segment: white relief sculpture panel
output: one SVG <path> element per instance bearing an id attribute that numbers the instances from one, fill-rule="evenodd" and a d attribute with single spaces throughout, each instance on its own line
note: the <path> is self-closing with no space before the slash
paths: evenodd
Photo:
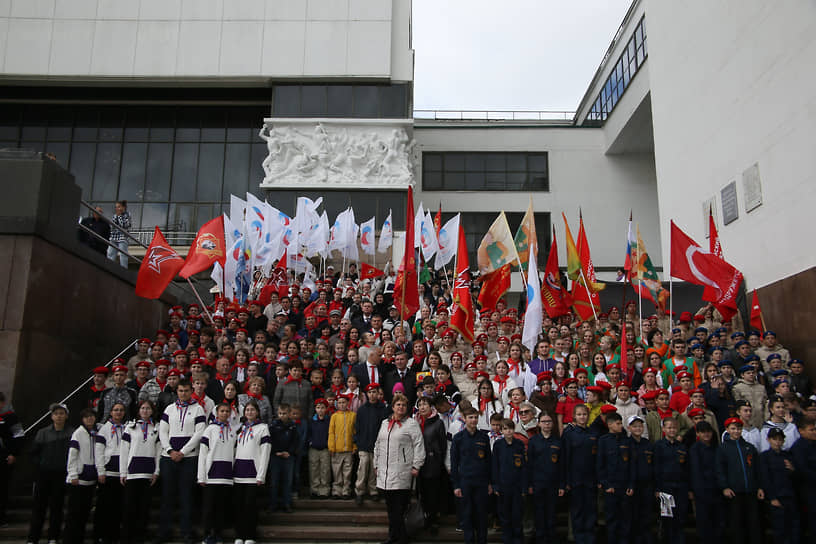
<path id="1" fill-rule="evenodd" d="M 259 135 L 267 144 L 268 154 L 263 162 L 264 178 L 261 188 L 297 188 L 312 187 L 328 189 L 376 186 L 382 189 L 404 189 L 413 184 L 415 160 L 414 143 L 403 123 L 385 123 L 356 120 L 335 121 L 330 120 L 267 119 Z"/>

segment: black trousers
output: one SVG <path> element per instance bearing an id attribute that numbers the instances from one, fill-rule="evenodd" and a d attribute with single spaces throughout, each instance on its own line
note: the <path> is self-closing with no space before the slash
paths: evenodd
<path id="1" fill-rule="evenodd" d="M 66 475 L 65 470 L 59 471 L 40 471 L 34 482 L 34 500 L 28 537 L 27 541 L 37 543 L 40 538 L 47 511 L 49 515 L 49 528 L 47 536 L 47 540 L 56 540 L 60 539 L 63 517 L 63 510 L 66 485 Z"/>
<path id="2" fill-rule="evenodd" d="M 720 489 L 710 489 L 703 492 L 694 492 L 695 518 L 698 538 L 702 544 L 716 544 L 720 542 L 723 536 L 723 518 L 722 514 L 723 508 L 723 497 Z"/>
<path id="3" fill-rule="evenodd" d="M 12 475 L 12 465 L 9 465 L 6 458 L 0 457 L 0 523 L 5 523 L 6 519 L 8 501 L 9 487 Z"/>
<path id="4" fill-rule="evenodd" d="M 576 544 L 591 544 L 595 542 L 595 528 L 597 517 L 597 488 L 590 486 L 575 486 L 569 492 L 569 503 L 573 534 Z"/>
<path id="5" fill-rule="evenodd" d="M 181 537 L 186 538 L 192 535 L 192 520 L 195 498 L 197 491 L 196 479 L 198 456 L 185 458 L 179 462 L 175 462 L 168 457 L 162 457 L 160 463 L 162 486 L 162 505 L 160 518 L 159 537 L 163 539 L 169 537 L 174 519 L 179 519 Z M 180 514 L 177 518 L 174 511 L 177 498 L 180 506 Z"/>
<path id="6" fill-rule="evenodd" d="M 411 496 L 411 489 L 388 490 L 384 491 L 384 495 L 386 503 L 389 525 L 389 542 L 401 544 L 407 542 L 408 538 L 405 526 L 405 515 L 410 504 Z"/>
<path id="7" fill-rule="evenodd" d="M 548 488 L 537 489 L 533 495 L 535 526 L 535 540 L 536 544 L 547 544 L 556 540 L 556 507 L 558 496 L 557 486 L 553 486 Z"/>
<path id="8" fill-rule="evenodd" d="M 634 523 L 630 527 L 631 540 L 632 544 L 652 544 L 655 539 L 656 526 L 655 522 L 656 516 L 657 500 L 654 494 L 654 489 L 649 482 L 644 481 L 636 484 L 632 501 L 632 510 L 636 518 L 633 519 Z"/>
<path id="9" fill-rule="evenodd" d="M 437 478 L 419 478 L 417 481 L 419 488 L 419 496 L 427 521 L 436 521 L 439 517 L 443 502 L 445 498 L 443 494 L 442 481 L 438 476 Z"/>
<path id="10" fill-rule="evenodd" d="M 235 507 L 234 514 L 236 539 L 245 540 L 256 540 L 258 520 L 258 511 L 257 500 L 259 489 L 264 487 L 256 484 L 235 484 L 233 488 L 233 503 Z"/>
<path id="11" fill-rule="evenodd" d="M 228 515 L 231 515 L 230 508 L 232 492 L 232 486 L 220 484 L 207 484 L 203 490 L 203 504 L 202 513 L 205 535 L 219 537 L 225 527 Z"/>
<path id="12" fill-rule="evenodd" d="M 800 517 L 798 504 L 794 497 L 784 497 L 777 499 L 782 503 L 780 507 L 772 506 L 768 500 L 767 505 L 773 533 L 774 543 L 785 544 L 800 542 L 801 535 L 800 526 Z"/>
<path id="13" fill-rule="evenodd" d="M 127 481 L 124 490 L 124 511 L 127 515 L 124 518 L 123 542 L 136 544 L 140 544 L 146 541 L 146 529 L 150 521 L 149 518 L 152 494 L 152 490 L 149 479 L 133 479 Z"/>
<path id="14" fill-rule="evenodd" d="M 469 485 L 463 483 L 461 487 L 462 497 L 462 502 L 461 519 L 465 542 L 469 544 L 475 543 L 484 544 L 487 539 L 487 523 L 488 501 L 489 496 L 488 493 L 487 485 Z M 502 519 L 503 526 L 507 521 Z M 499 504 L 499 510 L 501 513 L 501 508 Z"/>
<path id="15" fill-rule="evenodd" d="M 758 500 L 755 493 L 737 493 L 734 498 L 726 499 L 729 516 L 728 515 L 729 522 L 728 533 L 732 542 L 741 544 L 745 543 L 758 544 L 762 541 L 762 535 L 760 530 Z"/>
<path id="16" fill-rule="evenodd" d="M 83 544 L 85 539 L 85 533 L 87 524 L 96 487 L 96 485 L 85 486 L 79 485 L 69 485 L 68 496 L 67 516 L 65 528 L 64 544 Z"/>
<path id="17" fill-rule="evenodd" d="M 115 477 L 106 477 L 105 483 L 97 485 L 97 498 L 93 524 L 94 528 L 93 533 L 94 540 L 119 540 L 123 510 L 122 508 L 124 491 L 118 476 Z"/>

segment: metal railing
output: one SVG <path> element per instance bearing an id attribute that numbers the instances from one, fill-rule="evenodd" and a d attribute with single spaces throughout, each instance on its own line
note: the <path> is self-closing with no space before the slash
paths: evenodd
<path id="1" fill-rule="evenodd" d="M 542 110 L 450 110 L 416 109 L 413 113 L 415 120 L 440 120 L 473 121 L 538 121 L 564 123 L 572 123 L 576 112 L 572 111 Z"/>
<path id="2" fill-rule="evenodd" d="M 166 230 L 160 227 L 165 238 L 171 246 L 188 246 L 192 243 L 198 232 L 193 232 L 177 230 Z M 149 244 L 152 239 L 154 233 L 154 229 L 136 229 L 129 232 L 143 245 Z"/>
<path id="3" fill-rule="evenodd" d="M 95 214 L 99 216 L 113 228 L 117 229 L 127 238 L 146 249 L 148 245 L 135 238 L 132 234 L 115 223 L 102 212 L 98 211 L 94 206 L 84 200 L 80 200 L 81 205 L 85 207 Z M 141 259 L 132 255 L 128 252 L 121 249 L 116 245 L 84 225 L 78 223 L 79 228 L 96 239 L 104 242 L 108 247 L 112 247 L 117 251 L 126 255 L 135 261 L 141 264 Z"/>

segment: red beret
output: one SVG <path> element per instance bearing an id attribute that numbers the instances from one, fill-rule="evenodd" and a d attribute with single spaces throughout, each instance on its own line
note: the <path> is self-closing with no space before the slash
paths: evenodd
<path id="1" fill-rule="evenodd" d="M 694 320 L 698 322 L 704 322 L 705 320 L 705 316 L 700 314 L 696 314 L 695 316 L 694 314 Z"/>
<path id="2" fill-rule="evenodd" d="M 574 375 L 577 377 L 578 374 L 583 374 L 588 375 L 588 371 L 586 368 L 580 367 L 574 371 Z"/>
<path id="3" fill-rule="evenodd" d="M 688 411 L 688 416 L 690 417 L 703 416 L 705 415 L 705 411 L 701 408 L 694 408 Z"/>
<path id="4" fill-rule="evenodd" d="M 160 329 L 156 331 L 156 335 L 163 335 L 167 336 L 169 334 L 168 331 L 161 329 Z"/>
<path id="5" fill-rule="evenodd" d="M 485 333 L 480 333 L 476 338 L 477 341 L 483 341 L 488 339 L 488 335 Z"/>
<path id="6" fill-rule="evenodd" d="M 474 346 L 478 345 L 484 348 L 485 346 L 484 342 L 480 341 L 482 340 L 478 340 L 473 342 L 472 346 Z"/>
<path id="7" fill-rule="evenodd" d="M 169 338 L 176 338 L 178 341 L 180 338 L 180 336 L 176 333 L 171 333 L 170 335 L 169 333 Z"/>
<path id="8" fill-rule="evenodd" d="M 315 406 L 323 404 L 322 405 L 328 408 L 329 406 L 329 402 L 324 398 L 319 398 L 314 400 L 314 404 Z"/>
<path id="9" fill-rule="evenodd" d="M 644 368 L 643 373 L 644 375 L 650 373 L 655 375 L 658 373 L 658 369 L 657 369 L 653 367 L 649 367 L 645 369 Z"/>
<path id="10" fill-rule="evenodd" d="M 127 373 L 129 371 L 128 370 L 127 366 L 123 365 L 117 365 L 113 366 L 112 371 L 114 373 L 119 372 L 123 372 Z"/>
<path id="11" fill-rule="evenodd" d="M 641 399 L 646 400 L 655 400 L 659 391 L 660 390 L 649 390 L 641 395 Z"/>
<path id="12" fill-rule="evenodd" d="M 693 378 L 692 374 L 687 371 L 682 371 L 676 374 L 678 375 L 676 376 L 678 380 L 685 378 L 693 379 Z"/>
<path id="13" fill-rule="evenodd" d="M 610 364 L 605 367 L 605 371 L 608 372 L 612 369 L 616 369 L 620 370 L 621 368 L 621 366 L 619 364 L 615 363 L 611 364 Z"/>
<path id="14" fill-rule="evenodd" d="M 371 383 L 365 387 L 365 392 L 367 392 L 380 388 L 380 384 L 377 383 L 377 382 L 373 382 Z"/>
<path id="15" fill-rule="evenodd" d="M 611 391 L 612 387 L 612 385 L 606 381 L 600 380 L 601 381 L 596 381 L 595 385 L 600 387 L 608 391 Z"/>
<path id="16" fill-rule="evenodd" d="M 452 329 L 449 328 L 445 330 L 442 335 L 444 337 L 451 336 L 455 336 L 456 332 Z"/>
<path id="17" fill-rule="evenodd" d="M 656 390 L 656 397 L 663 395 L 671 396 L 668 390 L 664 388 L 663 388 Z"/>
<path id="18" fill-rule="evenodd" d="M 200 336 L 200 331 L 196 329 L 193 329 L 188 332 L 188 335 L 195 335 Z"/>
<path id="19" fill-rule="evenodd" d="M 114 365 L 125 365 L 126 363 L 126 362 L 123 358 L 119 357 L 118 357 L 113 360 Z"/>
<path id="20" fill-rule="evenodd" d="M 508 343 L 511 341 L 505 336 L 500 336 L 497 338 L 497 342 L 504 342 Z"/>
<path id="21" fill-rule="evenodd" d="M 467 370 L 471 368 L 476 368 L 475 362 L 472 361 L 465 364 L 464 369 Z"/>
<path id="22" fill-rule="evenodd" d="M 743 423 L 741 419 L 737 417 L 733 417 L 725 420 L 724 424 L 726 428 L 727 427 L 732 424 L 736 424 L 742 427 Z"/>
<path id="23" fill-rule="evenodd" d="M 181 377 L 182 375 L 182 371 L 177 368 L 173 368 L 168 372 L 168 376 L 176 376 Z"/>
<path id="24" fill-rule="evenodd" d="M 689 392 L 689 395 L 697 394 L 701 394 L 705 395 L 705 391 L 701 388 L 699 387 L 694 389 Z"/>
<path id="25" fill-rule="evenodd" d="M 689 323 L 691 322 L 693 318 L 691 313 L 687 311 L 683 311 L 685 312 L 682 312 L 679 319 L 680 323 Z"/>
<path id="26" fill-rule="evenodd" d="M 507 316 L 505 316 L 500 319 L 501 324 L 502 323 L 506 323 L 515 324 L 515 320 L 513 317 Z"/>
<path id="27" fill-rule="evenodd" d="M 536 375 L 537 383 L 543 381 L 547 381 L 551 380 L 552 376 L 552 372 L 550 371 L 542 371 Z"/>
<path id="28" fill-rule="evenodd" d="M 99 366 L 93 369 L 93 374 L 102 374 L 107 375 L 110 371 L 111 370 L 107 367 L 103 366 Z"/>
<path id="29" fill-rule="evenodd" d="M 630 384 L 626 381 L 622 380 L 618 382 L 617 383 L 615 386 L 616 389 L 622 386 L 628 388 L 630 388 Z"/>
<path id="30" fill-rule="evenodd" d="M 151 366 L 149 361 L 140 361 L 135 365 L 137 369 L 138 368 L 142 368 L 142 367 L 146 368 L 150 368 L 150 366 Z"/>
<path id="31" fill-rule="evenodd" d="M 487 372 L 483 371 L 478 371 L 474 373 L 474 378 L 477 379 L 481 378 L 485 378 L 489 379 L 489 375 Z"/>
<path id="32" fill-rule="evenodd" d="M 175 357 L 181 355 L 188 355 L 186 351 L 184 350 L 179 349 L 172 353 L 173 357 Z"/>
<path id="33" fill-rule="evenodd" d="M 150 344 L 151 342 L 152 341 L 148 338 L 142 338 L 138 340 L 138 343 L 145 343 Z"/>
<path id="34" fill-rule="evenodd" d="M 562 385 L 565 389 L 568 385 L 573 384 L 577 384 L 577 379 L 575 378 L 568 378 L 563 381 Z"/>
<path id="35" fill-rule="evenodd" d="M 483 355 L 478 355 L 474 357 L 474 362 L 482 360 L 486 361 L 488 359 L 487 356 Z"/>
<path id="36" fill-rule="evenodd" d="M 156 363 L 156 367 L 161 366 L 170 366 L 170 361 L 164 358 L 157 360 Z"/>
<path id="37" fill-rule="evenodd" d="M 605 404 L 601 406 L 600 410 L 602 414 L 608 414 L 610 413 L 617 412 L 617 408 L 613 405 L 609 404 Z"/>
<path id="38" fill-rule="evenodd" d="M 236 332 L 243 332 L 247 334 L 248 334 L 248 330 L 245 328 L 241 327 L 236 330 Z"/>
<path id="39" fill-rule="evenodd" d="M 511 341 L 520 340 L 522 337 L 522 335 L 520 334 L 513 334 L 511 337 Z"/>
<path id="40" fill-rule="evenodd" d="M 602 394 L 603 390 L 603 388 L 599 386 L 595 385 L 596 386 L 590 386 L 586 387 L 587 392 L 592 392 L 598 395 Z"/>

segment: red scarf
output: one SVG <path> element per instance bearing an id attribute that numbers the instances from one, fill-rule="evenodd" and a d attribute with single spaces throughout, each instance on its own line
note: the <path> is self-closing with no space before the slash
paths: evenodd
<path id="1" fill-rule="evenodd" d="M 163 392 L 165 388 L 167 383 L 166 378 L 164 381 L 160 381 L 157 377 L 156 380 L 155 380 L 161 391 Z"/>
<path id="2" fill-rule="evenodd" d="M 255 399 L 259 401 L 262 400 L 263 395 L 260 393 L 253 393 L 249 391 L 247 391 L 246 394 L 250 397 Z"/>
<path id="3" fill-rule="evenodd" d="M 343 356 L 339 357 L 335 356 L 334 359 L 333 368 L 341 368 L 344 360 Z"/>
<path id="4" fill-rule="evenodd" d="M 101 388 L 97 388 L 94 384 L 93 386 L 92 384 L 91 389 L 94 392 L 101 392 L 105 390 L 107 388 L 103 385 Z"/>
<path id="5" fill-rule="evenodd" d="M 388 426 L 388 430 L 391 431 L 395 423 L 397 426 L 401 428 L 402 424 L 401 420 L 396 419 L 392 417 L 389 421 Z"/>
<path id="6" fill-rule="evenodd" d="M 510 409 L 509 419 L 513 420 L 514 421 L 518 421 L 519 413 L 519 407 L 515 406 L 512 402 L 508 404 L 508 405 Z"/>
<path id="7" fill-rule="evenodd" d="M 206 394 L 201 395 L 200 398 L 194 391 L 192 394 L 192 400 L 196 402 L 204 409 L 205 405 Z"/>
<path id="8" fill-rule="evenodd" d="M 422 433 L 423 431 L 424 433 L 425 424 L 427 420 L 426 418 L 418 414 L 417 415 L 417 419 L 420 425 Z"/>
<path id="9" fill-rule="evenodd" d="M 515 370 L 516 374 L 518 375 L 520 371 L 518 362 L 515 362 L 511 359 L 507 359 L 507 363 L 509 367 L 509 372 L 511 372 Z"/>
<path id="10" fill-rule="evenodd" d="M 345 388 L 341 385 L 336 385 L 332 384 L 331 386 L 331 390 L 334 394 L 336 396 L 342 393 L 344 389 Z"/>
<path id="11" fill-rule="evenodd" d="M 481 398 L 479 400 L 479 412 L 483 414 L 485 413 L 485 410 L 487 405 L 489 401 L 487 399 Z"/>
<path id="12" fill-rule="evenodd" d="M 223 382 L 227 382 L 231 380 L 233 377 L 229 374 L 225 374 L 217 373 L 216 376 L 216 380 Z"/>
<path id="13" fill-rule="evenodd" d="M 297 382 L 300 386 L 302 383 L 302 378 L 295 379 L 294 377 L 290 375 L 287 379 L 285 383 L 288 384 L 288 383 Z"/>
<path id="14" fill-rule="evenodd" d="M 502 377 L 498 375 L 494 376 L 493 381 L 499 384 L 499 395 L 501 395 L 506 385 L 508 378 L 508 376 Z"/>
<path id="15" fill-rule="evenodd" d="M 670 408 L 663 410 L 656 406 L 656 410 L 662 420 L 663 419 L 673 416 L 674 411 Z"/>

